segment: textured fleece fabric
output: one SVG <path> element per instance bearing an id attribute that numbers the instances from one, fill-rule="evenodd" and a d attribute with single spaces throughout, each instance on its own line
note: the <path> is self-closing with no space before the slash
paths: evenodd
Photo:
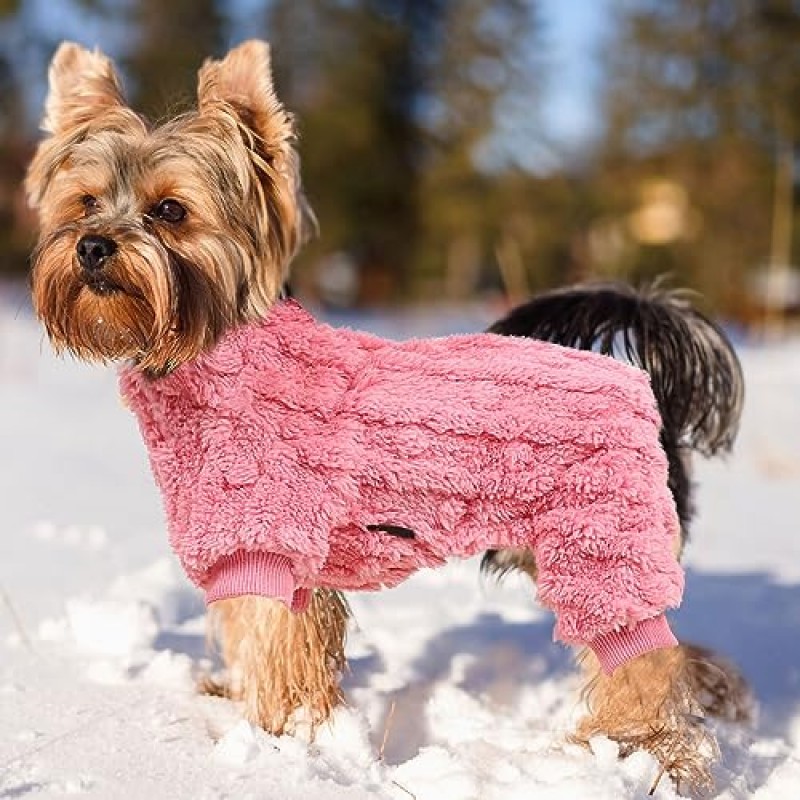
<path id="1" fill-rule="evenodd" d="M 659 442 L 660 420 L 646 373 L 607 357 L 533 340 L 485 334 L 396 342 L 318 323 L 294 301 L 282 301 L 262 321 L 230 330 L 213 350 L 157 379 L 128 367 L 121 374 L 122 393 L 137 416 L 166 509 L 171 542 L 190 579 L 205 590 L 208 601 L 245 594 L 267 595 L 302 610 L 313 586 L 350 590 L 394 586 L 418 569 L 499 547 L 530 547 L 536 556 L 539 599 L 556 613 L 556 639 L 591 645 L 607 671 L 642 652 L 676 643 L 662 613 L 680 602 L 684 578 L 672 550 L 679 526 L 667 482 L 667 461 Z"/>

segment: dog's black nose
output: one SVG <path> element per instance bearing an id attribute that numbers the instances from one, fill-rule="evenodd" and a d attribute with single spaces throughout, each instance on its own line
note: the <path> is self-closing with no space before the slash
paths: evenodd
<path id="1" fill-rule="evenodd" d="M 116 243 L 112 240 L 106 237 L 95 235 L 88 235 L 81 238 L 78 242 L 76 248 L 78 259 L 82 267 L 88 271 L 93 272 L 99 270 L 110 256 L 116 251 L 117 247 Z"/>

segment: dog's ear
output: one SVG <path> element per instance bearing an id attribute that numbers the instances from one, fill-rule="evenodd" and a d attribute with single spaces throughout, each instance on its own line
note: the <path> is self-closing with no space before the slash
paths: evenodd
<path id="1" fill-rule="evenodd" d="M 235 135 L 241 138 L 249 152 L 255 178 L 252 208 L 260 210 L 264 226 L 263 239 L 269 243 L 274 269 L 265 270 L 250 279 L 248 303 L 261 314 L 272 304 L 286 275 L 290 261 L 299 247 L 316 228 L 316 222 L 302 192 L 298 156 L 294 147 L 295 133 L 293 118 L 283 107 L 275 92 L 272 79 L 269 47 L 264 41 L 250 40 L 234 48 L 221 60 L 207 60 L 198 73 L 198 106 L 200 118 L 218 118 L 235 125 Z"/>
<path id="2" fill-rule="evenodd" d="M 49 89 L 41 126 L 42 130 L 51 135 L 41 141 L 28 169 L 25 181 L 30 207 L 40 209 L 45 194 L 53 178 L 68 159 L 74 146 L 84 139 L 90 127 L 99 119 L 106 125 L 112 124 L 118 128 L 130 123 L 133 113 L 126 105 L 112 62 L 99 51 L 89 51 L 73 42 L 64 42 L 59 46 L 52 59 L 49 70 Z M 116 112 L 116 117 L 112 123 L 109 118 Z"/>
<path id="3" fill-rule="evenodd" d="M 41 126 L 44 131 L 56 135 L 64 133 L 88 123 L 109 109 L 122 107 L 126 105 L 117 75 L 111 61 L 98 50 L 92 52 L 73 42 L 64 42 L 59 46 L 52 59 L 49 70 L 49 91 L 45 106 L 45 111 Z"/>
<path id="4" fill-rule="evenodd" d="M 210 113 L 222 109 L 233 113 L 244 130 L 257 138 L 248 142 L 249 146 L 271 161 L 290 153 L 294 135 L 293 117 L 285 110 L 275 94 L 272 77 L 269 44 L 258 40 L 249 40 L 234 48 L 221 61 L 208 59 L 198 73 L 198 107 L 201 113 Z"/>

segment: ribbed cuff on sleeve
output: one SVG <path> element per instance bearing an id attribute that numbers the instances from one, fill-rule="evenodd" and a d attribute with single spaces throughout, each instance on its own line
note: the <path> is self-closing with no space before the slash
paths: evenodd
<path id="1" fill-rule="evenodd" d="M 220 559 L 211 569 L 203 586 L 207 604 L 223 599 L 248 595 L 257 595 L 282 600 L 292 611 L 299 612 L 305 610 L 310 600 L 310 590 L 302 588 L 297 588 L 291 566 L 291 562 L 288 557 L 271 553 L 240 551 Z"/>
<path id="2" fill-rule="evenodd" d="M 588 644 L 596 655 L 604 672 L 610 675 L 620 666 L 637 657 L 653 650 L 675 646 L 679 643 L 671 630 L 666 618 L 663 614 L 611 632 L 598 636 Z"/>

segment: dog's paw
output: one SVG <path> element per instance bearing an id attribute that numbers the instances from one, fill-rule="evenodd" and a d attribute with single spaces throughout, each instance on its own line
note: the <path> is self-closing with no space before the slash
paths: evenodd
<path id="1" fill-rule="evenodd" d="M 602 735 L 617 743 L 620 758 L 625 758 L 638 751 L 649 752 L 661 766 L 650 787 L 650 794 L 654 793 L 660 781 L 666 777 L 671 780 L 680 794 L 692 797 L 700 797 L 709 794 L 714 788 L 712 768 L 719 755 L 715 737 L 705 726 L 702 718 L 691 715 L 681 719 L 674 719 L 650 726 L 630 729 L 624 732 L 607 730 L 587 719 L 582 722 L 571 741 L 588 747 L 593 737 Z"/>
<path id="2" fill-rule="evenodd" d="M 682 646 L 651 651 L 621 666 L 610 675 L 603 674 L 598 668 L 585 691 L 589 714 L 579 723 L 575 736 L 577 742 L 587 744 L 592 737 L 602 735 L 618 743 L 620 756 L 625 757 L 639 750 L 651 753 L 661 766 L 652 785 L 652 792 L 665 775 L 672 780 L 679 792 L 693 796 L 703 796 L 713 789 L 712 767 L 719 757 L 717 742 L 712 731 L 706 726 L 703 705 L 695 695 L 694 686 L 689 677 L 687 654 Z"/>

